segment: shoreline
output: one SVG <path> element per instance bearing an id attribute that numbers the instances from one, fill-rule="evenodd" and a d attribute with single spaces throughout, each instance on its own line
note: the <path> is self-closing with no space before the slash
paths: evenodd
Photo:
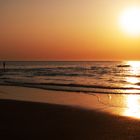
<path id="1" fill-rule="evenodd" d="M 16 86 L 10 86 L 0 85 L 0 99 L 8 99 L 20 101 L 25 101 L 43 103 L 59 104 L 62 105 L 75 106 L 87 109 L 101 109 L 106 108 L 106 105 L 105 105 L 100 102 L 99 101 L 98 97 L 94 94 L 88 94 L 76 92 L 58 91 L 41 89 L 37 88 L 26 87 Z"/>
<path id="2" fill-rule="evenodd" d="M 76 107 L 78 107 L 82 109 L 92 110 L 96 110 L 99 112 L 103 112 L 120 116 L 125 116 L 132 117 L 136 119 L 140 119 L 140 111 L 139 113 L 140 105 L 139 101 L 140 99 L 140 95 L 131 95 L 121 94 L 123 95 L 113 94 L 101 94 L 95 93 L 90 94 L 75 92 L 70 92 L 58 91 L 48 90 L 36 88 L 27 87 L 15 86 L 10 86 L 0 85 L 0 99 L 9 100 L 25 101 L 30 102 L 42 103 L 46 103 L 60 105 Z"/>

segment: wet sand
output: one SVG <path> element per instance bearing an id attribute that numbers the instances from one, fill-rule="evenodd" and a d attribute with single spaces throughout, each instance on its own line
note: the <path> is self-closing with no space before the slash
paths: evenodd
<path id="1" fill-rule="evenodd" d="M 37 100 L 37 89 L 24 89 L 28 91 L 26 98 L 31 94 L 30 92 L 34 90 L 36 91 L 35 95 L 34 100 L 25 101 L 25 96 L 23 101 L 18 99 L 14 99 L 15 98 L 12 94 L 13 90 L 19 91 L 13 94 L 18 94 L 17 98 L 24 98 L 20 92 L 23 88 L 9 87 L 1 87 L 1 97 L 4 98 L 0 100 L 0 137 L 2 140 L 7 139 L 30 139 L 34 140 L 34 139 L 61 140 L 96 140 L 100 139 L 107 140 L 127 140 L 140 139 L 140 120 L 134 118 L 126 117 L 115 114 L 111 114 L 103 110 L 103 106 L 98 106 L 99 109 L 93 109 L 89 107 L 99 105 L 95 103 L 91 106 L 87 103 L 80 106 L 74 102 L 72 102 L 73 98 L 69 102 L 68 104 L 62 103 L 64 104 L 58 104 L 59 102 L 56 103 L 57 98 L 55 99 L 55 103 L 52 103 L 53 99 L 51 98 L 49 99 L 51 103 L 46 103 L 48 99 L 44 99 L 43 93 L 40 98 L 40 102 L 34 101 Z M 88 98 L 88 97 L 84 96 L 83 99 L 91 101 Z M 7 96 L 12 99 L 3 99 Z M 8 88 L 11 89 L 11 95 L 10 95 Z M 7 92 L 3 89 L 6 88 Z M 77 97 L 77 102 L 79 98 L 82 99 Z M 41 100 L 45 100 L 41 102 L 42 101 Z"/>

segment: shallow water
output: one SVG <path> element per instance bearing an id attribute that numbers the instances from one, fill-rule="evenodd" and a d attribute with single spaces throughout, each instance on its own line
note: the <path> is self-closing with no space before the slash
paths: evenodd
<path id="1" fill-rule="evenodd" d="M 33 87 L 45 89 L 65 91 L 72 91 L 88 93 L 98 93 L 103 94 L 101 93 L 110 94 L 140 94 L 140 62 L 138 61 L 129 61 L 121 62 L 111 61 L 107 61 L 79 62 L 46 62 L 48 61 L 42 62 L 22 62 L 17 61 L 19 62 L 14 61 L 16 62 L 6 62 L 6 71 L 4 72 L 2 67 L 2 63 L 0 66 L 0 84 L 9 85 L 16 85 L 28 87 Z"/>

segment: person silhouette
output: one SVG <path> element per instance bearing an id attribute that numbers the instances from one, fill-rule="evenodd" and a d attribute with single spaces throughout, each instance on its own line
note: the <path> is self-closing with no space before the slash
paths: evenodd
<path id="1" fill-rule="evenodd" d="M 6 68 L 6 64 L 7 63 L 3 62 L 3 69 L 5 72 Z"/>

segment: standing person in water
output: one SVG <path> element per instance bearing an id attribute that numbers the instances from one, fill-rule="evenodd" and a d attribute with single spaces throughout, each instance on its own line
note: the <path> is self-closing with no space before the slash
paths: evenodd
<path id="1" fill-rule="evenodd" d="M 7 63 L 3 62 L 3 69 L 5 72 L 6 68 L 6 64 Z"/>

